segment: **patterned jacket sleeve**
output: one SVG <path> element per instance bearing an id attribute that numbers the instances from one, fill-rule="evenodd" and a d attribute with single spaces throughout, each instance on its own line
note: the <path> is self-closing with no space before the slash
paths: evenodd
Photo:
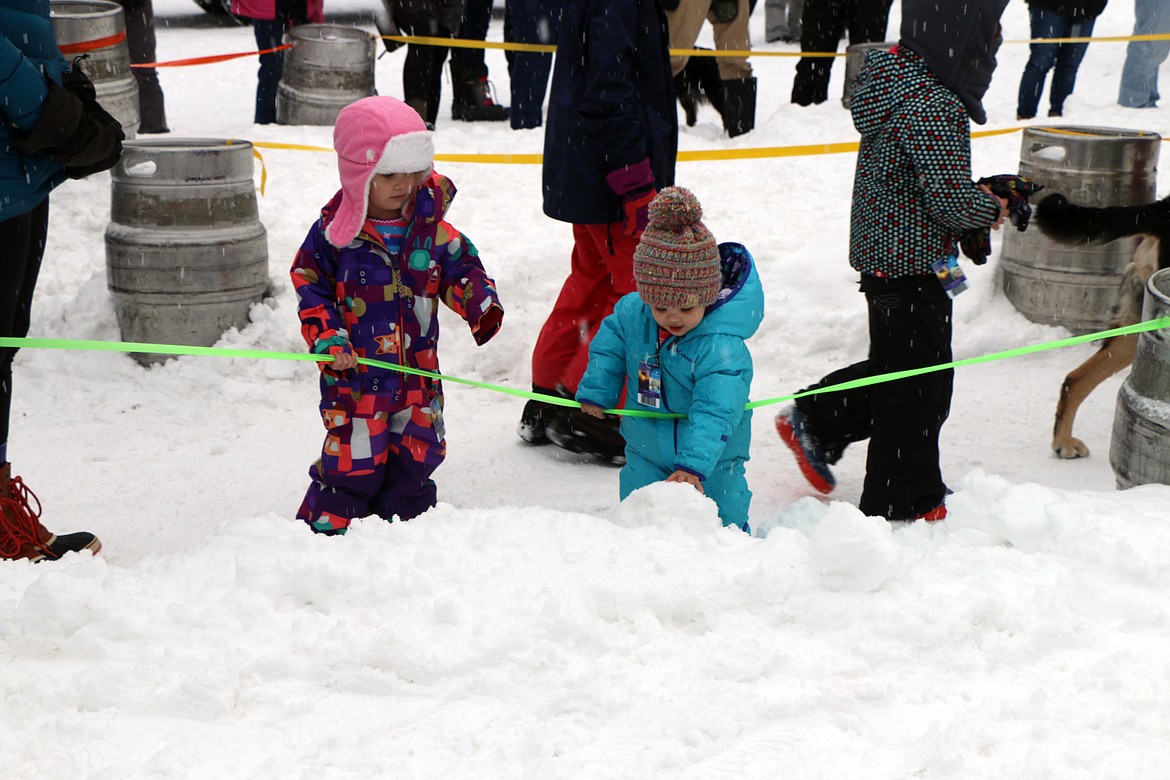
<path id="1" fill-rule="evenodd" d="M 298 300 L 298 308 L 302 335 L 313 354 L 327 354 L 335 347 L 347 352 L 351 351 L 343 320 L 337 305 L 335 280 L 337 264 L 336 250 L 325 238 L 319 221 L 310 230 L 294 259 L 291 270 L 291 276 Z"/>
<path id="2" fill-rule="evenodd" d="M 442 261 L 442 279 L 440 293 L 443 302 L 469 325 L 477 344 L 483 345 L 498 331 L 501 321 L 503 310 L 493 279 L 488 276 L 480 261 L 477 249 L 467 237 L 457 233 L 458 238 L 448 243 Z"/>
<path id="3" fill-rule="evenodd" d="M 980 190 L 972 180 L 969 119 L 958 102 L 951 100 L 940 106 L 938 102 L 923 102 L 919 110 L 908 112 L 915 117 L 912 126 L 904 137 L 903 146 L 913 165 L 919 182 L 923 189 L 925 204 L 934 220 L 957 233 L 984 228 L 995 223 L 999 215 L 999 204 L 994 197 Z"/>

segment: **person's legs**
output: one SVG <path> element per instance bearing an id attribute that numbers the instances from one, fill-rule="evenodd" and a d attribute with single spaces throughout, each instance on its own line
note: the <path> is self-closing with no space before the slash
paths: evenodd
<path id="1" fill-rule="evenodd" d="M 735 526 L 750 534 L 749 513 L 752 494 L 746 479 L 744 459 L 734 459 L 727 461 L 718 461 L 715 470 L 704 483 L 705 495 L 716 503 L 721 521 L 724 526 Z"/>
<path id="2" fill-rule="evenodd" d="M 845 23 L 844 0 L 806 0 L 802 18 L 801 53 L 823 53 L 836 51 Z M 821 103 L 827 100 L 832 57 L 812 57 L 802 56 L 797 63 L 792 92 L 791 102 L 804 106 Z"/>
<path id="3" fill-rule="evenodd" d="M 1062 116 L 1064 102 L 1074 89 L 1078 69 L 1082 61 L 1089 44 L 1085 43 L 1063 43 L 1058 48 L 1050 88 L 1050 116 Z M 1074 38 L 1091 36 L 1095 19 L 1089 19 L 1084 21 L 1071 23 L 1065 37 Z"/>
<path id="4" fill-rule="evenodd" d="M 156 62 L 156 40 L 152 0 L 119 0 L 123 8 L 130 62 L 135 64 Z M 155 68 L 134 67 L 133 72 L 139 92 L 140 133 L 148 134 L 169 132 L 165 115 L 164 97 Z"/>
<path id="5" fill-rule="evenodd" d="M 48 531 L 40 521 L 41 505 L 19 476 L 14 476 L 8 458 L 8 441 L 12 391 L 12 367 L 17 348 L 2 347 L 0 351 L 0 559 L 54 560 L 68 553 L 87 549 L 96 554 L 101 548 L 101 542 L 90 532 L 78 532 L 59 536 Z M 50 201 L 46 199 L 29 211 L 0 222 L 0 331 L 3 337 L 24 338 L 29 330 L 32 301 L 45 248 Z"/>
<path id="6" fill-rule="evenodd" d="M 390 413 L 383 412 L 370 417 L 354 417 L 351 405 L 323 400 L 320 406 L 325 427 L 327 432 L 320 459 L 311 466 L 309 472 L 312 481 L 296 516 L 316 533 L 343 534 L 352 520 L 371 514 L 371 501 L 382 486 L 387 462 L 390 433 Z"/>
<path id="7" fill-rule="evenodd" d="M 445 47 L 414 44 L 409 44 L 403 67 L 404 101 L 418 112 L 423 119 L 433 127 L 437 119 L 441 94 L 442 68 L 449 50 Z M 462 6 L 450 26 L 444 25 L 438 10 L 427 0 L 397 0 L 395 17 L 401 29 L 408 35 L 453 38 L 460 23 Z"/>
<path id="8" fill-rule="evenodd" d="M 938 442 L 942 426 L 949 414 L 954 372 L 949 369 L 871 386 L 870 403 L 873 424 L 868 447 L 866 475 L 859 509 L 867 515 L 906 520 L 917 517 L 943 504 L 947 488 L 941 477 Z M 874 374 L 907 370 L 951 362 L 952 301 L 934 277 L 921 277 L 912 287 L 907 280 L 893 280 L 888 284 L 867 277 L 866 294 L 869 310 L 871 351 L 870 364 Z"/>
<path id="9" fill-rule="evenodd" d="M 49 202 L 48 198 L 28 212 L 0 222 L 0 247 L 3 253 L 0 262 L 0 335 L 5 337 L 24 338 L 29 330 L 32 300 L 44 252 L 48 224 Z M 0 347 L 0 465 L 6 463 L 12 391 L 12 365 L 18 348 Z"/>
<path id="10" fill-rule="evenodd" d="M 259 55 L 259 62 L 254 112 L 254 123 L 259 124 L 271 124 L 276 122 L 276 99 L 283 68 L 283 50 Z M 284 24 L 281 20 L 270 20 L 250 19 L 258 49 L 264 51 L 281 46 L 283 42 Z"/>
<path id="11" fill-rule="evenodd" d="M 1159 66 L 1170 54 L 1170 40 L 1154 41 L 1133 41 L 1128 44 L 1126 57 L 1120 82 L 1119 104 L 1126 107 L 1139 108 L 1154 108 L 1160 96 L 1157 89 L 1157 83 Z M 1145 35 L 1170 33 L 1170 4 L 1163 0 L 1135 0 L 1135 18 L 1134 35 Z"/>
<path id="12" fill-rule="evenodd" d="M 1060 48 L 1060 44 L 1050 43 L 1031 43 L 1030 54 L 1022 75 L 1018 94 L 1017 115 L 1018 119 L 1029 119 L 1035 117 L 1048 71 L 1052 68 Z M 1031 35 L 1032 39 L 1066 37 L 1072 20 L 1064 14 L 1030 5 Z"/>
<path id="13" fill-rule="evenodd" d="M 541 330 L 534 347 L 532 365 L 533 384 L 547 388 L 556 388 L 559 384 L 574 394 L 588 360 L 588 346 L 602 319 L 610 313 L 618 298 L 635 289 L 632 271 L 632 255 L 636 240 L 621 233 L 620 225 L 573 225 L 574 247 L 571 260 L 571 268 L 552 311 Z"/>
<path id="14" fill-rule="evenodd" d="M 692 49 L 711 6 L 710 0 L 680 0 L 677 8 L 667 12 L 669 46 L 673 49 Z M 678 75 L 686 65 L 690 57 L 683 55 L 671 57 L 672 75 Z"/>
<path id="15" fill-rule="evenodd" d="M 781 40 L 792 40 L 788 20 L 788 14 L 789 0 L 765 0 L 765 42 L 773 42 Z"/>
<path id="16" fill-rule="evenodd" d="M 512 129 L 526 129 L 542 126 L 543 106 L 552 64 L 552 54 L 539 52 L 512 52 L 509 61 L 511 92 L 510 120 Z M 507 0 L 508 20 L 505 39 L 518 43 L 548 45 L 555 44 L 560 24 L 561 5 L 555 0 Z"/>
<path id="17" fill-rule="evenodd" d="M 431 408 L 411 407 L 392 414 L 390 422 L 388 445 L 389 456 L 382 484 L 371 500 L 371 510 L 384 519 L 410 520 L 436 505 L 437 499 L 436 485 L 430 477 L 445 458 L 445 442 L 443 435 L 441 412 L 438 420 L 433 419 Z"/>
<path id="18" fill-rule="evenodd" d="M 707 17 L 713 28 L 715 46 L 716 50 L 747 51 L 751 49 L 749 26 L 750 9 L 748 0 L 738 0 L 738 9 L 735 19 L 726 23 L 715 22 L 712 14 Z M 745 79 L 752 77 L 752 68 L 746 58 L 719 57 L 717 61 L 720 77 L 724 81 Z"/>
<path id="19" fill-rule="evenodd" d="M 847 11 L 846 28 L 848 32 L 848 41 L 850 45 L 884 41 L 887 33 L 889 13 L 892 0 L 865 0 L 851 4 Z"/>

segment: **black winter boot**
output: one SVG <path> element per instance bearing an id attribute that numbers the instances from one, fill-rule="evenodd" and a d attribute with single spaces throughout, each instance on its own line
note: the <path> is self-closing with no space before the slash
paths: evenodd
<path id="1" fill-rule="evenodd" d="M 509 109 L 494 102 L 491 93 L 487 65 L 466 66 L 451 62 L 451 75 L 453 88 L 452 111 L 452 119 L 467 121 L 505 121 L 509 119 Z"/>
<path id="2" fill-rule="evenodd" d="M 608 415 L 601 419 L 595 418 L 576 408 L 558 408 L 546 429 L 546 435 L 554 444 L 570 452 L 588 454 L 610 464 L 620 466 L 626 463 L 624 438 L 620 432 L 620 416 Z"/>
<path id="3" fill-rule="evenodd" d="M 754 76 L 745 78 L 722 81 L 724 97 L 722 114 L 725 128 L 731 138 L 751 131 L 754 127 L 757 90 L 757 80 Z"/>
<path id="4" fill-rule="evenodd" d="M 556 411 L 562 407 L 535 399 L 530 399 L 525 405 L 517 431 L 518 436 L 525 442 L 535 445 L 541 445 L 549 443 L 549 439 L 546 433 L 546 428 Z M 550 396 L 571 397 L 557 390 L 533 385 L 532 392 Z"/>

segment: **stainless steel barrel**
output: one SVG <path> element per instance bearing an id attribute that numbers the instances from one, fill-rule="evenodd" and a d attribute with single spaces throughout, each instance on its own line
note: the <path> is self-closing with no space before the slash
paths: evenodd
<path id="1" fill-rule="evenodd" d="M 897 42 L 870 42 L 851 45 L 846 49 L 844 84 L 844 89 L 842 99 L 843 108 L 850 109 L 853 86 L 857 76 L 864 64 L 868 52 L 876 50 L 889 50 L 895 46 Z"/>
<path id="2" fill-rule="evenodd" d="M 253 179 L 253 148 L 251 142 L 193 138 L 127 141 L 122 158 L 112 172 L 111 220 L 105 235 L 108 281 L 124 341 L 212 346 L 228 328 L 245 326 L 251 305 L 260 301 L 269 287 L 266 232 L 258 217 L 258 207 Z M 143 363 L 161 362 L 165 355 L 145 354 L 135 356 Z"/>
<path id="3" fill-rule="evenodd" d="M 277 123 L 288 125 L 332 125 L 341 109 L 350 103 L 375 94 L 374 84 L 375 38 L 365 31 L 351 27 L 329 24 L 309 24 L 294 27 L 286 33 L 285 40 L 293 46 L 285 52 L 282 75 L 276 98 Z"/>
<path id="4" fill-rule="evenodd" d="M 1022 233 L 1005 224 L 1001 229 L 1001 268 L 1004 293 L 1017 309 L 1031 321 L 1064 326 L 1078 334 L 1106 329 L 1121 274 L 1132 256 L 1137 240 L 1129 238 L 1105 244 L 1059 245 L 1033 227 Z M 1024 129 L 1019 174 L 1046 187 L 1037 198 L 1060 192 L 1077 205 L 1094 207 L 1136 205 L 1150 202 L 1156 199 L 1156 170 L 1161 139 L 1157 133 L 1113 128 L 1068 126 L 1062 127 L 1031 127 Z"/>
<path id="5" fill-rule="evenodd" d="M 1111 442 L 1110 460 L 1119 489 L 1149 483 L 1170 484 L 1170 328 L 1140 333 L 1133 366 L 1118 395 Z M 1170 317 L 1170 269 L 1164 269 L 1153 274 L 1147 284 L 1143 309 L 1143 321 Z"/>
<path id="6" fill-rule="evenodd" d="M 82 53 L 88 54 L 81 67 L 94 83 L 98 101 L 122 126 L 127 138 L 134 138 L 140 123 L 138 86 L 132 72 L 126 38 L 123 10 L 119 4 L 102 0 L 50 0 L 50 17 L 57 43 L 66 59 L 71 62 Z"/>

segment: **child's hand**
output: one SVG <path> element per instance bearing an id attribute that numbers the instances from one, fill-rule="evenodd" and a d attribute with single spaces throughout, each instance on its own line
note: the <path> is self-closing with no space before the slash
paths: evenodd
<path id="1" fill-rule="evenodd" d="M 664 481 L 683 483 L 689 484 L 696 488 L 700 493 L 706 495 L 700 480 L 695 474 L 681 470 L 676 470 Z"/>
<path id="2" fill-rule="evenodd" d="M 603 408 L 592 404 L 581 404 L 581 411 L 590 416 L 600 419 L 604 418 L 605 414 Z"/>
<path id="3" fill-rule="evenodd" d="M 328 364 L 331 369 L 338 372 L 354 369 L 358 365 L 356 356 L 342 347 L 336 346 L 329 349 L 329 353 L 333 357 L 333 361 Z"/>

